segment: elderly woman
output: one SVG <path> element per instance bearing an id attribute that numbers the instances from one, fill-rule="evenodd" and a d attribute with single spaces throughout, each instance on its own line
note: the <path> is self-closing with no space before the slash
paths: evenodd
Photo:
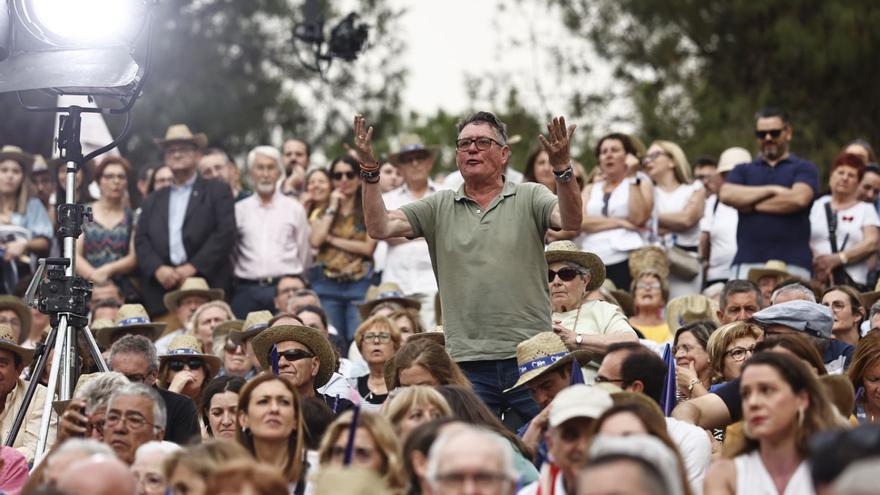
<path id="1" fill-rule="evenodd" d="M 726 382 L 739 377 L 744 362 L 754 351 L 756 343 L 763 335 L 763 331 L 758 325 L 742 321 L 737 321 L 717 328 L 710 336 L 706 348 L 708 352 L 710 366 L 717 382 Z"/>
<path id="2" fill-rule="evenodd" d="M 852 364 L 848 371 L 849 378 L 857 392 L 857 400 L 855 414 L 860 423 L 880 423 L 880 334 L 873 332 L 860 341 L 855 353 Z"/>
<path id="3" fill-rule="evenodd" d="M 828 285 L 853 285 L 867 291 L 868 259 L 875 252 L 880 233 L 880 219 L 873 205 L 859 200 L 859 184 L 864 175 L 866 166 L 859 156 L 851 154 L 840 154 L 833 162 L 829 179 L 830 194 L 817 199 L 813 204 L 810 214 L 811 233 L 810 244 L 814 254 L 813 267 L 817 280 Z M 833 240 L 829 234 L 833 227 L 836 232 Z"/>
<path id="4" fill-rule="evenodd" d="M 217 354 L 217 350 L 223 345 L 228 331 L 228 327 L 223 327 L 223 331 L 215 335 L 215 329 L 223 323 L 234 320 L 235 316 L 231 308 L 225 301 L 210 301 L 198 307 L 191 317 L 190 323 L 191 327 L 189 333 L 197 338 L 201 344 L 203 349 L 206 354 Z"/>
<path id="5" fill-rule="evenodd" d="M 707 343 L 710 335 L 715 329 L 714 323 L 703 321 L 699 321 L 682 327 L 677 330 L 673 341 L 673 353 L 676 363 L 675 369 L 678 395 L 681 399 L 686 400 L 707 394 L 712 381 L 712 371 L 709 365 L 709 358 L 707 350 Z"/>
<path id="6" fill-rule="evenodd" d="M 389 318 L 382 316 L 373 316 L 361 324 L 355 332 L 355 341 L 361 354 L 369 367 L 369 373 L 356 379 L 357 390 L 364 401 L 363 407 L 367 410 L 375 410 L 387 400 L 388 392 L 384 371 L 386 362 L 394 357 L 395 353 L 399 350 L 402 343 L 401 335 L 396 326 Z"/>
<path id="7" fill-rule="evenodd" d="M 167 482 L 164 472 L 164 464 L 166 459 L 176 452 L 181 450 L 180 446 L 174 443 L 165 441 L 150 441 L 140 446 L 137 450 L 135 456 L 135 461 L 131 468 L 132 473 L 136 479 L 138 495 L 165 495 Z"/>
<path id="8" fill-rule="evenodd" d="M 617 342 L 638 340 L 636 334 L 617 305 L 597 300 L 587 300 L 588 294 L 601 286 L 605 279 L 605 266 L 596 254 L 580 251 L 572 241 L 557 241 L 550 244 L 545 253 L 548 264 L 548 279 L 552 308 L 553 330 L 559 335 L 570 350 L 587 350 L 599 355 L 604 355 L 608 345 Z M 600 363 L 593 361 L 588 367 L 592 378 Z"/>
<path id="9" fill-rule="evenodd" d="M 169 345 L 168 353 L 163 355 L 159 356 L 160 364 L 158 378 L 159 386 L 172 392 L 184 395 L 190 398 L 198 404 L 204 390 L 222 366 L 222 362 L 218 357 L 202 352 L 201 345 L 192 335 L 182 335 L 174 338 Z"/>
<path id="10" fill-rule="evenodd" d="M 665 278 L 658 272 L 651 270 L 643 270 L 636 277 L 632 284 L 631 290 L 634 300 L 634 314 L 629 318 L 629 322 L 635 330 L 639 331 L 645 338 L 661 344 L 669 340 L 671 336 L 671 331 L 663 315 L 669 296 L 669 289 Z"/>
<path id="11" fill-rule="evenodd" d="M 411 336 L 423 333 L 426 331 L 423 325 L 418 311 L 413 309 L 406 308 L 395 311 L 387 316 L 395 323 L 400 332 L 402 342 L 405 343 Z"/>

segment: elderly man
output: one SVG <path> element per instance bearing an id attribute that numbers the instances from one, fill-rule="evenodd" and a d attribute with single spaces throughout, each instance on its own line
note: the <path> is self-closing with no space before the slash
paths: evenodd
<path id="1" fill-rule="evenodd" d="M 655 437 L 647 435 L 631 435 L 622 437 L 598 436 L 591 446 L 589 454 L 591 460 L 579 475 L 577 495 L 605 495 L 609 493 L 635 495 L 673 495 L 683 493 L 684 488 L 678 475 L 678 462 L 676 454 Z"/>
<path id="2" fill-rule="evenodd" d="M 284 171 L 285 178 L 282 188 L 282 192 L 287 195 L 298 196 L 303 190 L 305 186 L 305 176 L 310 164 L 310 159 L 311 149 L 308 143 L 300 139 L 292 138 L 286 140 L 282 146 Z"/>
<path id="3" fill-rule="evenodd" d="M 235 223 L 232 194 L 227 184 L 217 181 L 201 179 L 196 172 L 197 162 L 208 140 L 204 134 L 195 135 L 184 125 L 172 125 L 168 130 L 164 139 L 157 141 L 165 162 L 175 176 L 173 184 L 148 196 L 144 202 L 136 231 L 135 241 L 145 305 L 152 316 L 163 313 L 162 297 L 166 292 L 178 288 L 186 279 L 197 275 L 206 278 L 211 287 L 226 289 L 231 278 L 229 256 L 234 246 Z"/>
<path id="4" fill-rule="evenodd" d="M 549 430 L 546 436 L 552 463 L 558 470 L 543 470 L 542 478 L 519 491 L 517 495 L 533 495 L 540 492 L 539 486 L 544 485 L 552 488 L 551 493 L 562 495 L 575 493 L 578 472 L 587 463 L 589 446 L 594 433 L 594 423 L 613 403 L 611 396 L 606 390 L 592 386 L 580 384 L 569 387 L 561 391 L 549 406 Z"/>
<path id="5" fill-rule="evenodd" d="M 545 282 L 544 235 L 547 229 L 579 230 L 582 217 L 582 203 L 570 160 L 569 145 L 575 126 L 567 128 L 563 117 L 556 118 L 548 126 L 550 138 L 538 137 L 548 155 L 557 181 L 557 197 L 540 184 L 515 184 L 505 179 L 504 170 L 510 158 L 506 127 L 494 114 L 478 112 L 463 120 L 458 127 L 456 162 L 465 182 L 457 191 L 443 190 L 392 211 L 387 211 L 378 186 L 379 164 L 372 151 L 372 128 L 368 129 L 363 116 L 355 116 L 355 147 L 361 163 L 365 220 L 370 236 L 376 239 L 424 237 L 428 244 L 433 267 L 440 291 L 442 308 L 452 309 L 443 316 L 447 349 L 474 386 L 474 390 L 495 413 L 513 408 L 524 419 L 537 414 L 537 407 L 522 388 L 506 392 L 516 379 L 515 344 L 551 327 L 549 291 Z"/>
<path id="6" fill-rule="evenodd" d="M 58 481 L 58 488 L 68 495 L 134 495 L 136 491 L 136 480 L 126 465 L 119 460 L 110 456 L 96 455 L 73 463 L 62 475 Z"/>
<path id="7" fill-rule="evenodd" d="M 103 442 L 92 439 L 73 438 L 66 440 L 50 453 L 45 460 L 46 467 L 44 473 L 44 478 L 47 484 L 57 486 L 59 480 L 71 465 L 85 458 L 95 455 L 115 456 L 113 449 Z"/>
<path id="8" fill-rule="evenodd" d="M 600 357 L 604 353 L 608 345 L 617 342 L 629 341 L 636 342 L 638 338 L 619 306 L 601 300 L 586 300 L 588 293 L 602 286 L 605 279 L 605 265 L 596 254 L 580 251 L 572 241 L 555 241 L 547 247 L 545 254 L 548 265 L 548 277 L 552 308 L 553 329 L 562 339 L 570 350 L 587 350 Z M 598 358 L 587 365 L 584 377 L 586 383 L 592 383 L 602 358 Z"/>
<path id="9" fill-rule="evenodd" d="M 241 185 L 241 177 L 237 166 L 229 157 L 226 152 L 219 148 L 208 148 L 204 152 L 198 163 L 198 169 L 199 173 L 203 178 L 210 179 L 219 179 L 228 184 L 231 190 L 233 197 L 236 202 L 249 196 L 251 192 L 243 189 Z"/>
<path id="10" fill-rule="evenodd" d="M 210 301 L 223 300 L 226 292 L 222 289 L 209 287 L 208 282 L 202 277 L 190 277 L 185 280 L 179 289 L 167 293 L 163 298 L 164 304 L 169 313 L 174 315 L 181 326 L 175 330 L 167 332 L 155 342 L 158 353 L 163 354 L 167 352 L 169 343 L 177 336 L 184 334 L 189 326 L 192 316 L 200 306 Z"/>
<path id="11" fill-rule="evenodd" d="M 14 332 L 8 324 L 0 324 L 0 407 L 0 433 L 5 442 L 11 432 L 15 417 L 24 403 L 24 397 L 28 384 L 20 378 L 23 371 L 32 361 L 34 351 L 18 345 Z M 46 398 L 46 388 L 39 384 L 30 403 L 23 423 L 12 446 L 27 458 L 28 463 L 33 463 L 42 417 L 43 408 Z M 47 447 L 51 447 L 55 439 L 56 420 L 52 418 L 50 425 Z"/>
<path id="12" fill-rule="evenodd" d="M 513 495 L 518 475 L 515 470 L 512 450 L 509 442 L 493 432 L 483 429 L 470 426 L 458 426 L 443 430 L 429 450 L 427 469 L 428 491 L 429 495 L 457 495 L 461 494 L 500 495 Z"/>
<path id="13" fill-rule="evenodd" d="M 150 441 L 164 439 L 167 417 L 165 404 L 157 390 L 143 383 L 131 383 L 121 387 L 114 392 L 109 401 L 104 427 L 105 431 L 104 440 L 114 451 L 119 459 L 129 465 L 133 464 L 137 449 L 142 445 Z"/>
<path id="14" fill-rule="evenodd" d="M 60 416 L 58 441 L 62 442 L 71 437 L 87 437 L 102 442 L 104 438 L 103 430 L 108 402 L 114 390 L 129 383 L 128 379 L 120 373 L 114 372 L 99 373 L 80 376 L 73 398 Z"/>
<path id="15" fill-rule="evenodd" d="M 259 146 L 250 151 L 247 158 L 247 169 L 256 194 L 235 204 L 237 234 L 234 260 L 235 290 L 231 305 L 237 317 L 242 318 L 249 312 L 272 308 L 276 284 L 279 278 L 288 274 L 301 274 L 308 268 L 311 253 L 309 243 L 310 227 L 305 209 L 298 201 L 279 192 L 277 185 L 284 175 L 280 152 L 271 146 Z"/>
<path id="16" fill-rule="evenodd" d="M 113 344 L 110 353 L 109 365 L 111 369 L 126 376 L 130 382 L 144 384 L 154 389 L 161 397 L 163 404 L 163 411 L 167 411 L 167 415 L 163 414 L 168 419 L 167 430 L 164 421 L 162 425 L 164 439 L 178 444 L 183 445 L 200 438 L 200 431 L 198 421 L 198 416 L 195 405 L 190 398 L 167 390 L 155 387 L 158 374 L 159 362 L 155 347 L 146 337 L 135 335 L 126 335 Z M 107 432 L 105 427 L 105 442 L 107 438 Z"/>
<path id="17" fill-rule="evenodd" d="M 764 301 L 761 292 L 755 284 L 749 281 L 734 279 L 725 283 L 720 294 L 719 305 L 717 316 L 722 325 L 738 321 L 744 321 L 749 319 L 752 315 L 760 310 L 763 306 Z"/>

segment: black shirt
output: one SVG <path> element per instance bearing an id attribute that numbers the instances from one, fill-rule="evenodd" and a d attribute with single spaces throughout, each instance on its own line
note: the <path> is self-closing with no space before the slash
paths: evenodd
<path id="1" fill-rule="evenodd" d="M 369 375 L 365 375 L 357 378 L 358 391 L 364 401 L 371 404 L 380 405 L 386 401 L 388 394 L 376 394 L 369 389 L 368 385 Z"/>
<path id="2" fill-rule="evenodd" d="M 201 435 L 195 403 L 189 397 L 160 388 L 155 387 L 165 403 L 167 413 L 166 417 L 165 440 L 182 445 L 201 442 Z"/>

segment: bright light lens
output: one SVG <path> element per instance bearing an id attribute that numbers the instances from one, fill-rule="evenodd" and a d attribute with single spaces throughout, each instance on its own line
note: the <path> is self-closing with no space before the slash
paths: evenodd
<path id="1" fill-rule="evenodd" d="M 136 8 L 143 3 L 136 0 L 31 0 L 29 4 L 32 18 L 40 27 L 44 34 L 62 42 L 83 45 L 122 43 L 134 34 L 143 19 L 138 17 L 141 9 Z"/>

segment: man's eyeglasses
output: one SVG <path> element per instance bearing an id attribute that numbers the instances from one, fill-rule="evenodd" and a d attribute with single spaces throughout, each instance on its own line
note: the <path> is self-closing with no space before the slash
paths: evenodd
<path id="1" fill-rule="evenodd" d="M 466 151 L 471 148 L 471 144 L 475 144 L 478 151 L 485 151 L 489 149 L 493 143 L 498 145 L 499 147 L 503 147 L 504 145 L 494 139 L 487 137 L 482 137 L 480 138 L 464 138 L 456 140 L 456 149 L 459 151 Z"/>
<path id="2" fill-rule="evenodd" d="M 472 473 L 454 472 L 439 474 L 436 476 L 436 480 L 439 484 L 451 489 L 457 489 L 463 487 L 468 480 L 483 491 L 489 488 L 495 487 L 500 483 L 508 480 L 508 476 L 502 473 L 498 473 L 489 471 L 479 471 Z"/>
<path id="3" fill-rule="evenodd" d="M 353 171 L 349 171 L 345 172 L 334 172 L 331 177 L 335 180 L 342 180 L 344 177 L 350 180 L 352 180 L 356 177 L 356 173 Z"/>
<path id="4" fill-rule="evenodd" d="M 193 371 L 201 369 L 205 366 L 205 361 L 196 357 L 195 359 L 177 360 L 169 360 L 168 365 L 169 370 L 176 372 L 179 372 L 183 370 L 187 367 Z"/>
<path id="5" fill-rule="evenodd" d="M 279 352 L 279 359 L 283 357 L 285 359 L 289 362 L 293 362 L 304 359 L 311 358 L 315 357 L 314 354 L 304 350 L 298 349 L 293 349 L 283 352 Z"/>
<path id="6" fill-rule="evenodd" d="M 386 343 L 390 341 L 392 337 L 390 333 L 384 332 L 378 333 L 365 333 L 363 336 L 363 342 L 370 342 L 377 341 L 381 343 Z"/>
<path id="7" fill-rule="evenodd" d="M 621 385 L 626 382 L 625 381 L 624 379 L 612 379 L 601 375 L 597 375 L 594 379 L 594 383 L 598 384 L 599 383 L 621 383 Z"/>
<path id="8" fill-rule="evenodd" d="M 753 345 L 749 347 L 744 347 L 738 346 L 726 351 L 724 354 L 725 356 L 729 356 L 733 359 L 738 362 L 744 361 L 747 357 L 754 353 L 755 346 Z"/>
<path id="9" fill-rule="evenodd" d="M 124 422 L 125 426 L 132 431 L 137 431 L 141 430 L 148 425 L 155 427 L 156 425 L 148 422 L 144 416 L 135 413 L 123 415 L 115 411 L 111 411 L 107 413 L 104 426 L 112 428 L 121 422 Z"/>
<path id="10" fill-rule="evenodd" d="M 779 138 L 784 130 L 785 129 L 772 129 L 770 130 L 756 130 L 755 135 L 757 138 L 762 140 L 765 139 L 767 135 L 774 139 Z"/>
<path id="11" fill-rule="evenodd" d="M 126 378 L 132 383 L 145 383 L 148 376 L 149 375 L 141 374 L 125 374 Z"/>
<path id="12" fill-rule="evenodd" d="M 401 155 L 398 159 L 398 163 L 401 164 L 418 163 L 423 161 L 430 157 L 430 153 L 417 152 L 413 153 L 409 153 Z"/>
<path id="13" fill-rule="evenodd" d="M 170 146 L 165 149 L 164 153 L 165 155 L 182 154 L 186 154 L 191 153 L 196 151 L 196 148 L 192 146 Z"/>
<path id="14" fill-rule="evenodd" d="M 9 318 L 5 317 L 0 317 L 0 323 L 5 323 L 10 325 L 11 326 L 20 328 L 21 326 L 21 321 L 16 317 Z"/>
<path id="15" fill-rule="evenodd" d="M 558 271 L 548 270 L 548 283 L 552 283 L 554 279 L 558 276 L 561 280 L 566 282 L 571 281 L 577 277 L 582 274 L 578 270 L 571 268 L 563 268 Z"/>

